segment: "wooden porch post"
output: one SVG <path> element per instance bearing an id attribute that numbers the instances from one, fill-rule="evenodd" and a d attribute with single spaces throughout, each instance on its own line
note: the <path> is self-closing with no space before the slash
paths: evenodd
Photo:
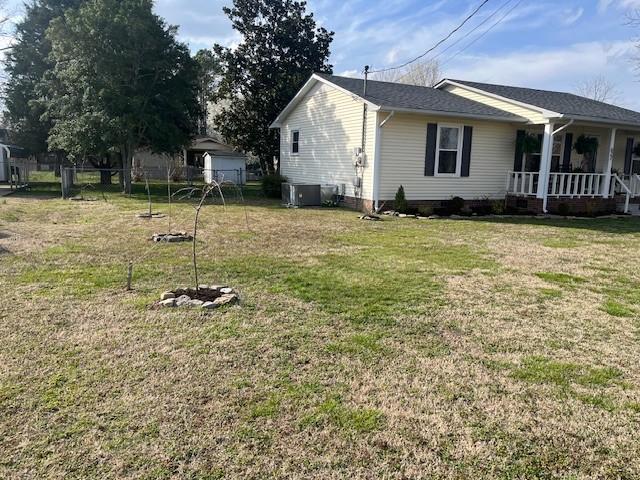
<path id="1" fill-rule="evenodd" d="M 607 163 L 605 171 L 605 177 L 603 197 L 608 199 L 610 195 L 611 185 L 611 173 L 613 161 L 614 152 L 616 135 L 617 129 L 612 127 L 610 135 L 610 142 L 609 146 Z"/>
<path id="2" fill-rule="evenodd" d="M 546 201 L 548 193 L 548 182 L 551 163 L 553 140 L 554 123 L 549 123 L 545 124 L 542 147 L 540 165 L 537 192 L 536 197 L 544 200 L 544 210 L 546 213 Z"/>

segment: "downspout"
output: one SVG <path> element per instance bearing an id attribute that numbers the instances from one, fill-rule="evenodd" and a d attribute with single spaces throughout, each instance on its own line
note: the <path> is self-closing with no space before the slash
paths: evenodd
<path id="1" fill-rule="evenodd" d="M 391 111 L 387 117 L 378 125 L 376 117 L 376 131 L 375 146 L 373 168 L 373 189 L 374 211 L 378 212 L 380 205 L 379 206 L 380 198 L 380 163 L 381 153 L 380 151 L 382 127 L 395 115 L 395 111 Z"/>

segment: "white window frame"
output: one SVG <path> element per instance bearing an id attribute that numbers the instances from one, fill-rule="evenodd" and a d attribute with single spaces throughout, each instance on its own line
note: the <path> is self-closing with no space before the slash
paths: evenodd
<path id="1" fill-rule="evenodd" d="M 437 130 L 436 149 L 436 154 L 434 176 L 445 177 L 461 177 L 462 152 L 463 144 L 464 128 L 462 124 L 440 124 L 439 122 Z M 441 150 L 440 148 L 441 128 L 454 128 L 458 130 L 458 140 L 456 161 L 456 169 L 455 173 L 439 173 L 440 154 Z M 455 151 L 450 149 L 444 149 L 441 151 Z"/>
<path id="2" fill-rule="evenodd" d="M 290 152 L 292 156 L 298 156 L 300 152 L 300 130 L 298 129 L 292 129 L 291 131 Z M 294 153 L 294 149 L 293 147 L 294 143 L 297 143 L 298 151 Z M 298 133 L 298 138 L 297 142 L 294 142 L 294 133 Z"/>

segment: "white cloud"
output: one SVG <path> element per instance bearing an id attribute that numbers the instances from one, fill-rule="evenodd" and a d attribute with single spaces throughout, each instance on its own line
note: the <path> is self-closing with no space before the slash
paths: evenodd
<path id="1" fill-rule="evenodd" d="M 610 6 L 614 4 L 620 8 L 625 9 L 636 8 L 640 8 L 640 0 L 598 0 L 598 11 L 601 13 L 605 12 Z"/>
<path id="2" fill-rule="evenodd" d="M 352 69 L 350 70 L 346 70 L 338 74 L 341 76 L 347 77 L 358 78 L 362 76 L 360 72 L 356 69 Z"/>
<path id="3" fill-rule="evenodd" d="M 607 10 L 609 6 L 613 3 L 613 0 L 599 0 L 598 3 L 598 10 L 599 12 L 603 12 Z"/>
<path id="4" fill-rule="evenodd" d="M 602 75 L 617 85 L 624 92 L 621 102 L 630 108 L 640 109 L 640 87 L 631 60 L 635 52 L 635 44 L 629 41 L 611 43 L 595 42 L 573 44 L 564 48 L 537 50 L 528 49 L 501 54 L 460 55 L 452 66 L 445 69 L 445 76 L 452 78 L 461 78 L 475 81 L 563 91 L 572 91 L 578 82 Z"/>
<path id="5" fill-rule="evenodd" d="M 576 22 L 583 16 L 584 12 L 584 8 L 580 7 L 574 12 L 568 12 L 567 16 L 564 18 L 563 23 L 564 25 L 568 26 L 572 25 Z"/>

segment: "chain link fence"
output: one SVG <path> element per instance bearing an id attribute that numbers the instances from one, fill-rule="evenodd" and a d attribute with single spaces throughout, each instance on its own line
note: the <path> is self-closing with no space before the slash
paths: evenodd
<path id="1" fill-rule="evenodd" d="M 167 185 L 170 191 L 175 192 L 185 188 L 201 186 L 215 182 L 222 185 L 242 189 L 247 183 L 247 173 L 245 169 L 223 170 L 210 170 L 189 166 L 184 166 L 170 168 L 154 167 L 136 167 L 131 170 L 131 191 L 124 193 L 131 194 L 146 193 L 156 195 L 167 195 Z M 125 192 L 125 172 L 121 169 L 102 169 L 91 166 L 72 166 L 60 168 L 60 189 L 63 198 L 86 197 L 90 191 L 92 196 L 109 193 Z"/>

